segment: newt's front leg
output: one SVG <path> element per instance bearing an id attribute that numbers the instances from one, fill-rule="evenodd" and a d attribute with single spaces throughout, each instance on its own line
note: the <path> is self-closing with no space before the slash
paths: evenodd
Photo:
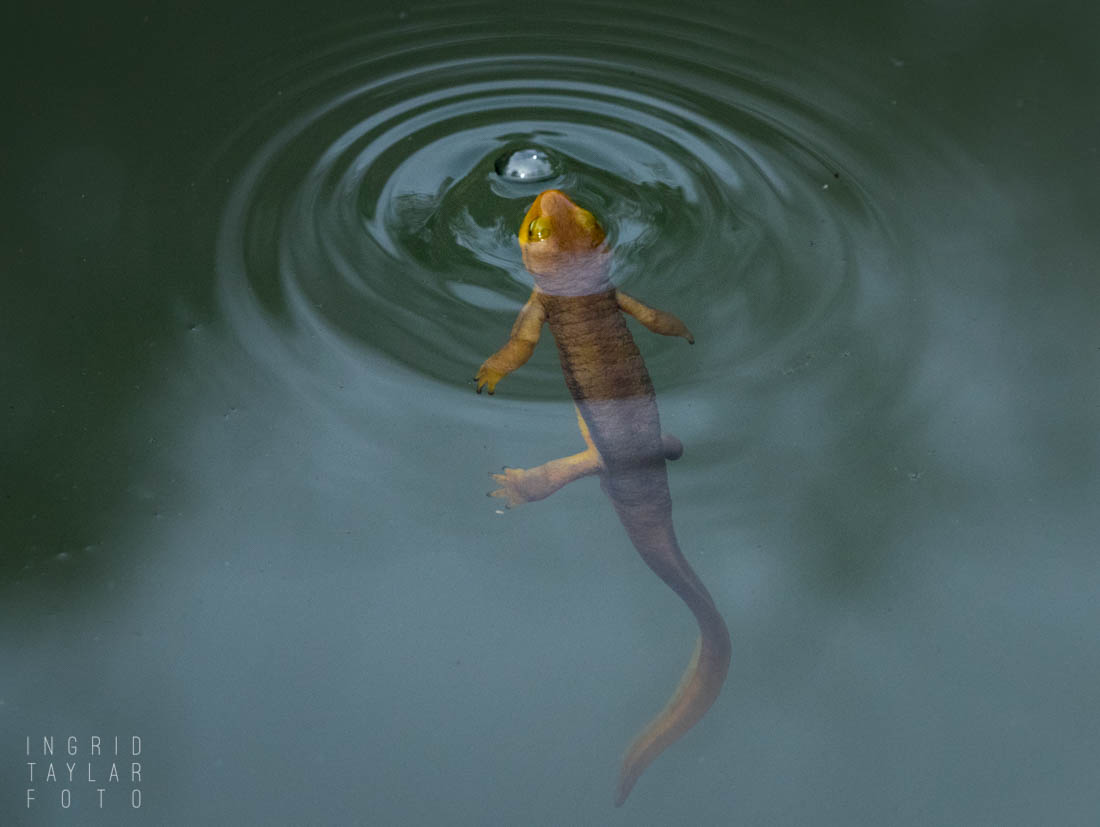
<path id="1" fill-rule="evenodd" d="M 694 339 L 691 333 L 683 322 L 673 314 L 650 307 L 628 295 L 620 290 L 616 290 L 615 295 L 618 306 L 624 312 L 633 317 L 650 330 L 661 335 L 672 336 L 679 336 L 687 339 L 690 344 L 694 344 Z"/>
<path id="2" fill-rule="evenodd" d="M 480 394 L 483 387 L 487 386 L 489 394 L 494 394 L 497 383 L 506 375 L 524 364 L 531 356 L 539 340 L 542 326 L 546 319 L 546 312 L 535 289 L 520 312 L 513 326 L 507 343 L 483 363 L 476 376 L 476 391 Z"/>

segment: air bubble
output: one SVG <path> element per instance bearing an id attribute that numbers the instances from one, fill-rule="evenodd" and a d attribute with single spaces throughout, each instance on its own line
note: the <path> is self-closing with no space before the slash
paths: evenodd
<path id="1" fill-rule="evenodd" d="M 533 182 L 544 181 L 553 177 L 556 173 L 554 161 L 550 155 L 542 150 L 534 148 L 524 148 L 504 154 L 497 159 L 494 166 L 497 174 L 504 178 Z"/>

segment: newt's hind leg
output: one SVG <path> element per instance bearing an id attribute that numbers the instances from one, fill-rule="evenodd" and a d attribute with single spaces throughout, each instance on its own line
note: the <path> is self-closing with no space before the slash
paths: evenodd
<path id="1" fill-rule="evenodd" d="M 590 452 L 586 451 L 571 456 L 553 460 L 531 469 L 505 467 L 501 473 L 492 475 L 493 479 L 502 486 L 490 492 L 490 496 L 507 499 L 507 506 L 511 507 L 545 498 L 567 484 L 579 478 L 597 473 L 600 469 L 598 456 L 594 457 Z"/>
<path id="2" fill-rule="evenodd" d="M 502 487 L 490 492 L 490 496 L 508 499 L 508 507 L 545 498 L 570 482 L 600 472 L 603 467 L 602 461 L 591 439 L 587 426 L 577 409 L 578 425 L 587 447 L 584 451 L 567 457 L 556 459 L 530 469 L 504 468 L 502 473 L 491 475 Z"/>
<path id="3" fill-rule="evenodd" d="M 603 462 L 591 438 L 588 426 L 577 408 L 578 426 L 587 447 L 584 451 L 567 457 L 556 459 L 530 469 L 504 467 L 502 473 L 490 475 L 501 487 L 489 492 L 489 496 L 506 499 L 508 508 L 545 498 L 574 480 L 603 471 Z M 662 434 L 662 445 L 665 459 L 678 460 L 684 451 L 679 439 L 670 434 Z"/>

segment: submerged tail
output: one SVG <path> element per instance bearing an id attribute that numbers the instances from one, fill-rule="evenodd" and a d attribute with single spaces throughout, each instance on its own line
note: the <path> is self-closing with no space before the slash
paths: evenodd
<path id="1" fill-rule="evenodd" d="M 728 631 L 708 592 L 679 550 L 672 527 L 671 518 L 654 520 L 652 512 L 643 514 L 616 501 L 616 509 L 636 548 L 645 561 L 684 601 L 695 616 L 701 631 L 693 655 L 677 689 L 663 710 L 634 740 L 624 756 L 615 803 L 618 807 L 624 802 L 640 775 L 658 755 L 702 718 L 719 694 L 729 668 L 731 645 Z"/>
<path id="2" fill-rule="evenodd" d="M 711 603 L 706 613 L 696 612 L 701 631 L 690 662 L 677 689 L 662 712 L 634 739 L 623 759 L 615 802 L 618 807 L 625 801 L 636 781 L 649 764 L 669 745 L 690 729 L 708 710 L 719 694 L 728 670 L 730 659 L 730 640 L 724 623 Z M 704 620 L 704 614 L 710 615 Z"/>

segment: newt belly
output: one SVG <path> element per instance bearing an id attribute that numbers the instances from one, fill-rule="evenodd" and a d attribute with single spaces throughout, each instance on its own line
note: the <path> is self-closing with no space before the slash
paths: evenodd
<path id="1" fill-rule="evenodd" d="M 682 598 L 697 620 L 701 636 L 680 685 L 664 709 L 634 740 L 624 757 L 615 804 L 622 805 L 640 774 L 665 748 L 698 722 L 718 696 L 730 663 L 729 633 L 707 590 L 683 556 L 675 536 L 665 461 L 678 458 L 683 448 L 675 437 L 662 433 L 652 381 L 623 316 L 624 311 L 655 332 L 694 340 L 684 324 L 671 314 L 651 308 L 615 289 L 608 279 L 608 256 L 603 232 L 595 218 L 556 189 L 540 193 L 521 225 L 519 240 L 525 263 L 537 285 L 514 325 L 508 342 L 483 364 L 477 375 L 477 390 L 487 387 L 491 395 L 501 378 L 527 361 L 534 349 L 544 323 L 549 324 L 557 345 L 565 382 L 573 398 L 587 450 L 531 469 L 507 469 L 494 477 L 502 486 L 492 495 L 506 498 L 510 506 L 543 498 L 578 477 L 597 474 L 639 556 Z"/>

